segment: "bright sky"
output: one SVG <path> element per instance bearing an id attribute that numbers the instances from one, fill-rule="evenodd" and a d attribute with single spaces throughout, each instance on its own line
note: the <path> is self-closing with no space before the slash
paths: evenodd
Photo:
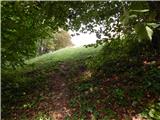
<path id="1" fill-rule="evenodd" d="M 96 37 L 96 33 L 90 33 L 92 34 L 86 33 L 80 33 L 80 35 L 71 36 L 71 40 L 72 42 L 75 46 L 76 47 L 90 44 L 95 43 L 97 42 L 95 41 L 99 38 Z M 103 31 L 103 29 L 105 29 L 103 24 L 101 25 L 99 25 L 93 29 L 99 30 L 101 27 Z M 75 33 L 71 30 L 68 31 L 68 32 L 70 35 Z M 107 38 L 105 36 L 101 34 L 101 38 Z M 114 23 L 111 23 L 111 28 L 113 24 Z M 82 27 L 85 25 L 81 24 Z M 113 16 L 112 19 L 114 19 Z M 112 33 L 111 34 L 112 36 Z"/>
<path id="2" fill-rule="evenodd" d="M 88 31 L 88 33 L 80 33 L 79 31 L 80 35 L 71 36 L 71 40 L 72 42 L 75 46 L 76 47 L 77 47 L 90 44 L 95 43 L 97 42 L 95 41 L 99 39 L 96 37 L 96 33 L 91 33 L 91 35 Z M 100 26 L 103 30 L 104 29 L 103 25 L 99 26 L 101 25 L 98 26 L 93 29 L 98 30 L 100 29 Z M 70 35 L 76 33 L 71 30 L 68 31 L 68 32 Z M 101 39 L 104 38 L 106 38 L 102 33 L 101 35 Z M 82 26 L 84 26 L 83 24 Z"/>
<path id="3" fill-rule="evenodd" d="M 90 34 L 88 33 L 83 34 L 85 33 L 81 33 L 80 35 L 76 35 L 71 38 L 72 43 L 76 46 L 75 47 L 81 46 L 93 43 L 96 43 L 97 38 L 95 33 Z"/>

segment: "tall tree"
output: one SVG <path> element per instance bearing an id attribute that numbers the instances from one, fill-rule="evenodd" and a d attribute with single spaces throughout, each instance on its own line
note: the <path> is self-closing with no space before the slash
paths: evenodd
<path id="1" fill-rule="evenodd" d="M 55 48 L 56 50 L 62 48 L 66 47 L 71 46 L 73 45 L 71 41 L 71 37 L 68 32 L 64 30 L 60 30 L 59 32 L 55 33 L 54 38 L 55 36 L 55 42 L 54 40 L 55 46 Z"/>

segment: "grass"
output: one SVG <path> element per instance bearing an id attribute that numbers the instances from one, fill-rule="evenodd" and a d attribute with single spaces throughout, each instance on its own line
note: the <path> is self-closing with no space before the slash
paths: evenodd
<path id="1" fill-rule="evenodd" d="M 41 67 L 46 67 L 53 66 L 51 65 L 58 63 L 56 62 L 61 62 L 65 61 L 65 62 L 69 61 L 82 60 L 88 57 L 88 56 L 92 56 L 99 52 L 99 50 L 103 47 L 101 46 L 100 46 L 96 48 L 92 47 L 87 48 L 83 47 L 71 48 L 67 48 L 61 49 L 57 51 L 51 53 L 45 54 L 41 56 L 31 59 L 25 62 L 28 64 L 26 65 L 33 66 L 36 68 Z"/>

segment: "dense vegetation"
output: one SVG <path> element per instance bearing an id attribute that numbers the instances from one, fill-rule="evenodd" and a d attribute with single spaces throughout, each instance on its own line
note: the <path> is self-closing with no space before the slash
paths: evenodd
<path id="1" fill-rule="evenodd" d="M 59 30 L 59 31 L 53 34 L 53 32 L 49 32 L 49 36 L 48 37 L 44 39 L 40 39 L 37 43 L 37 45 L 36 45 L 38 50 L 37 51 L 37 55 L 41 55 L 49 52 L 53 52 L 54 51 L 62 48 L 74 46 L 73 45 L 71 41 L 71 37 L 69 33 L 67 31 L 63 30 Z"/>
<path id="2" fill-rule="evenodd" d="M 60 110 L 61 115 L 58 114 L 59 119 L 74 120 L 97 120 L 95 119 L 110 120 L 135 119 L 136 116 L 139 119 L 160 120 L 160 29 L 160 2 L 151 1 L 135 2 L 102 1 L 100 2 L 78 1 L 49 2 L 35 1 L 27 2 L 15 1 L 11 2 L 3 1 L 1 4 L 2 14 L 1 18 L 2 34 L 2 46 L 1 50 L 2 54 L 1 86 L 2 90 L 2 119 L 10 120 L 12 119 L 21 120 L 25 119 L 42 120 L 55 119 L 55 112 Z M 70 40 L 70 36 L 64 30 L 73 29 L 77 34 L 80 32 L 95 32 L 98 39 L 96 44 L 87 45 L 86 47 L 76 48 L 67 48 L 63 49 L 36 57 L 37 54 L 42 54 L 41 48 L 51 49 L 48 45 L 53 45 L 54 50 L 65 47 L 67 45 L 71 45 Z M 102 34 L 107 38 L 101 39 Z M 59 28 L 64 29 L 58 33 Z M 62 37 L 59 33 L 63 33 Z"/>

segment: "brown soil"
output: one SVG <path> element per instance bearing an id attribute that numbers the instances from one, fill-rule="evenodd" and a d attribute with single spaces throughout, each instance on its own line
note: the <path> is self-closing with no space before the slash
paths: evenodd
<path id="1" fill-rule="evenodd" d="M 50 86 L 51 86 L 51 92 L 52 90 L 51 94 L 53 94 L 52 99 L 51 97 L 52 105 L 54 109 L 49 113 L 51 117 L 55 120 L 65 120 L 63 119 L 67 116 L 70 116 L 71 115 L 71 111 L 69 107 L 68 108 L 69 96 L 69 90 L 65 82 L 63 77 L 60 75 L 56 75 L 53 79 Z"/>
<path id="2" fill-rule="evenodd" d="M 58 72 L 53 74 L 52 73 L 49 83 L 49 93 L 45 93 L 48 94 L 45 100 L 40 102 L 39 107 L 40 108 L 44 111 L 45 108 L 45 110 L 53 120 L 64 120 L 66 116 L 71 116 L 72 111 L 69 107 L 68 103 L 69 103 L 70 96 L 70 92 L 66 83 L 66 79 L 65 76 L 61 75 L 63 74 Z M 67 68 L 63 65 L 60 66 L 61 71 L 65 73 L 66 69 Z M 45 105 L 43 104 L 48 103 Z M 47 108 L 47 112 L 46 110 Z"/>

